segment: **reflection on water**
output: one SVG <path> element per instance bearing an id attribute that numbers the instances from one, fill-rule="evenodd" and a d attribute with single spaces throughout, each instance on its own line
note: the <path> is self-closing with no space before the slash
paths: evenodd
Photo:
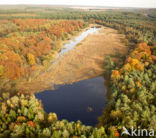
<path id="1" fill-rule="evenodd" d="M 43 92 L 34 94 L 37 98 L 42 100 L 43 105 L 46 112 L 53 112 L 57 113 L 59 120 L 66 119 L 69 121 L 74 121 L 81 120 L 84 124 L 89 125 L 95 125 L 97 122 L 97 117 L 101 115 L 102 114 L 102 110 L 106 107 L 106 100 L 105 96 L 106 92 L 106 89 L 104 85 L 104 79 L 101 77 L 98 77 L 86 80 L 85 80 L 75 83 L 71 85 L 66 85 L 60 86 L 54 90 L 47 90 Z"/>
<path id="2" fill-rule="evenodd" d="M 92 27 L 94 28 L 89 28 L 89 29 L 83 32 L 77 37 L 73 40 L 69 40 L 71 41 L 63 46 L 66 47 L 60 51 L 59 55 L 62 56 L 63 54 L 71 49 L 85 38 L 89 35 L 87 34 L 90 34 L 97 33 L 100 28 Z"/>

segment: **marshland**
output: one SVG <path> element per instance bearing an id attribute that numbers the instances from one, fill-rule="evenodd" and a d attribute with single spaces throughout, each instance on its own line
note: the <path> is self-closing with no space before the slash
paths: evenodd
<path id="1" fill-rule="evenodd" d="M 0 8 L 0 137 L 13 137 L 62 138 L 79 138 L 94 138 L 127 137 L 127 135 L 121 136 L 124 127 L 130 130 L 132 126 L 135 128 L 142 128 L 154 132 L 156 129 L 156 66 L 156 22 L 155 18 L 156 13 L 156 9 L 130 8 L 115 8 L 87 7 L 35 5 L 1 5 Z M 152 132 L 151 137 L 154 137 Z"/>

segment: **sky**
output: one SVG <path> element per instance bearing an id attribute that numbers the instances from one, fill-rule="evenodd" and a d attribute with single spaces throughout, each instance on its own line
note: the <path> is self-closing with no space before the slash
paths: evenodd
<path id="1" fill-rule="evenodd" d="M 82 5 L 99 6 L 105 6 L 122 7 L 135 7 L 152 8 L 156 8 L 156 0 L 0 0 L 0 4 L 44 4 L 48 5 L 46 4 L 59 5 Z"/>

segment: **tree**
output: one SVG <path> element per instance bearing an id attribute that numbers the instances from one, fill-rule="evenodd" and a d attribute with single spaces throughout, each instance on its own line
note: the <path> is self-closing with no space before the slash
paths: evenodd
<path id="1" fill-rule="evenodd" d="M 0 76 L 2 76 L 4 72 L 4 66 L 2 65 L 0 65 Z"/>
<path id="2" fill-rule="evenodd" d="M 34 65 L 35 63 L 35 56 L 33 54 L 29 53 L 28 52 L 27 59 L 28 57 L 28 62 L 30 65 Z"/>

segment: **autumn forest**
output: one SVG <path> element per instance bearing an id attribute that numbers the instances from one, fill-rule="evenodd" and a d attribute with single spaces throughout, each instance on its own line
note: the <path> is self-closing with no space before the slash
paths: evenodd
<path id="1" fill-rule="evenodd" d="M 121 135 L 125 126 L 129 131 L 132 127 L 146 129 L 151 133 L 143 133 L 142 136 L 145 137 L 150 136 L 154 138 L 154 132 L 156 133 L 156 9 L 107 9 L 103 10 L 91 9 L 80 9 L 68 7 L 42 6 L 28 6 L 24 5 L 20 7 L 14 6 L 0 6 L 0 138 L 92 138 L 125 138 L 129 135 Z M 47 90 L 49 85 L 62 85 L 71 84 L 83 80 L 101 76 L 105 80 L 104 87 L 106 87 L 107 92 L 105 96 L 107 100 L 107 105 L 105 109 L 101 110 L 101 114 L 96 117 L 98 121 L 94 126 L 87 125 L 80 120 L 76 121 L 69 121 L 65 118 L 60 120 L 56 113 L 52 112 L 47 113 L 44 109 L 44 103 L 35 97 L 35 93 L 43 85 L 47 84 L 47 87 L 43 87 Z M 62 56 L 60 56 L 61 49 L 66 49 L 64 45 L 91 28 L 97 29 L 98 32 L 87 35 L 85 39 L 80 42 Z M 87 112 L 94 112 L 93 108 L 89 107 Z M 33 91 L 30 87 L 34 87 Z"/>

